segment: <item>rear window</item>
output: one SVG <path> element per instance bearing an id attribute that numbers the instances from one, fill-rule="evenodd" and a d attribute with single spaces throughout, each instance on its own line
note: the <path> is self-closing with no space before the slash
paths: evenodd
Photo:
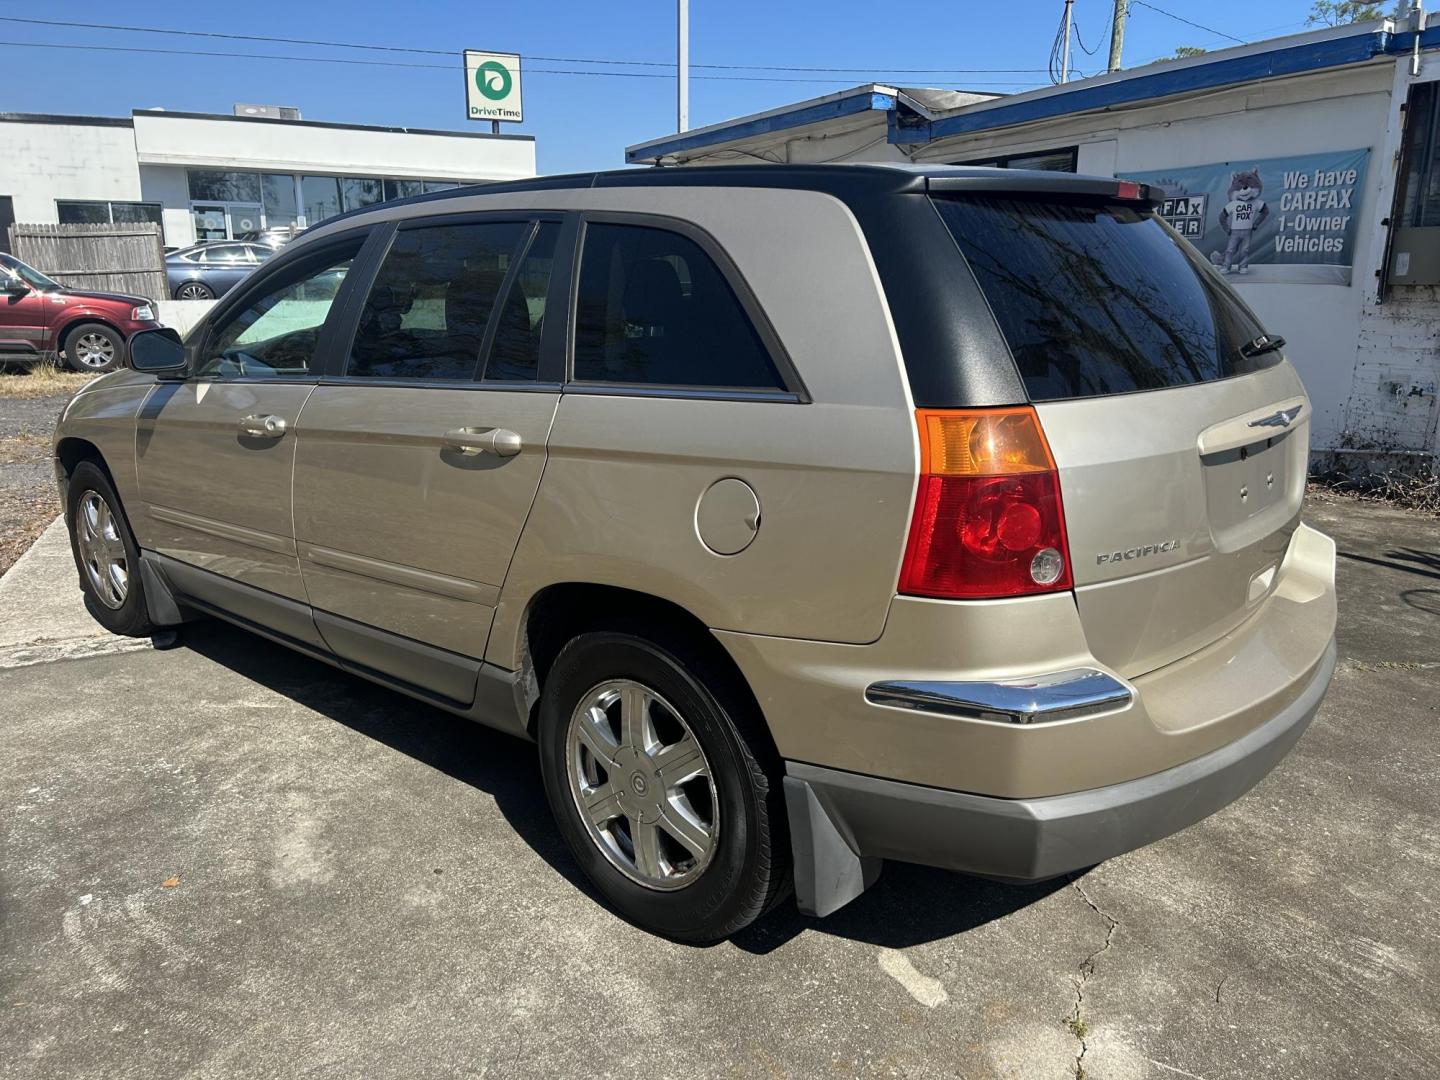
<path id="1" fill-rule="evenodd" d="M 939 213 L 967 259 L 993 311 L 1033 401 L 1144 391 L 1227 378 L 1279 362 L 1278 349 L 1246 357 L 1240 349 L 1263 334 L 1261 327 L 1194 250 L 1146 208 L 1097 202 L 966 196 L 935 198 Z"/>

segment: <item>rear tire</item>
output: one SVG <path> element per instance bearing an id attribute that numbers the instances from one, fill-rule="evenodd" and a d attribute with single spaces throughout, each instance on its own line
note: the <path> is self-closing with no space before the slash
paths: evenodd
<path id="1" fill-rule="evenodd" d="M 67 485 L 66 519 L 71 538 L 71 545 L 88 611 L 107 631 L 124 636 L 148 637 L 157 629 L 149 620 L 140 568 L 139 550 L 114 488 L 104 471 L 91 460 L 78 463 Z"/>
<path id="2" fill-rule="evenodd" d="M 174 297 L 178 300 L 207 300 L 215 298 L 215 293 L 210 287 L 201 282 L 192 281 L 183 283 L 175 289 Z"/>
<path id="3" fill-rule="evenodd" d="M 700 944 L 723 940 L 748 925 L 783 897 L 790 882 L 783 793 L 774 757 L 753 725 L 763 723 L 729 676 L 700 649 L 660 646 L 635 634 L 606 631 L 581 634 L 563 648 L 544 682 L 537 733 L 547 796 L 561 834 L 594 886 L 620 915 L 639 927 L 679 941 Z"/>
<path id="4" fill-rule="evenodd" d="M 124 340 L 118 332 L 102 323 L 79 323 L 66 334 L 63 347 L 67 364 L 75 371 L 99 374 L 113 370 L 123 363 L 125 348 Z"/>

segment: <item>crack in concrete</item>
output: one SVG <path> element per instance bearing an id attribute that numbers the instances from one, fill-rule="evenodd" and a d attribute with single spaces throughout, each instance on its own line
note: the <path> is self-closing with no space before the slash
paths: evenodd
<path id="1" fill-rule="evenodd" d="M 91 637 L 56 639 L 37 638 L 29 642 L 0 645 L 0 671 L 9 669 L 130 652 L 151 648 L 153 643 L 148 639 L 123 637 L 101 634 Z"/>
<path id="2" fill-rule="evenodd" d="M 1088 1050 L 1088 1023 L 1083 1014 L 1084 987 L 1094 973 L 1099 958 L 1110 949 L 1116 932 L 1120 924 L 1119 920 L 1098 906 L 1085 890 L 1078 879 L 1071 884 L 1090 909 L 1106 922 L 1106 935 L 1102 945 L 1086 957 L 1079 967 L 1079 977 L 1071 980 L 1075 987 L 1075 998 L 1072 1013 L 1066 1024 L 1080 1045 L 1073 1067 L 1076 1080 L 1084 1080 L 1086 1075 L 1083 1060 Z"/>

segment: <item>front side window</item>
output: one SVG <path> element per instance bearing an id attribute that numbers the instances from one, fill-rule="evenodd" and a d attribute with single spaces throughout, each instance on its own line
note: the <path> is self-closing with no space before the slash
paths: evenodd
<path id="1" fill-rule="evenodd" d="M 784 389 L 784 383 L 758 332 L 720 269 L 698 244 L 677 232 L 650 227 L 591 222 L 586 228 L 578 297 L 574 353 L 574 380 L 664 386 L 749 389 Z"/>
<path id="2" fill-rule="evenodd" d="M 346 374 L 358 377 L 416 380 L 468 381 L 475 377 L 493 308 L 516 253 L 534 229 L 530 221 L 453 225 L 439 225 L 403 230 L 396 235 L 362 310 Z"/>
<path id="3" fill-rule="evenodd" d="M 207 343 L 206 358 L 195 374 L 208 377 L 238 378 L 296 377 L 311 374 L 321 331 L 353 259 L 357 255 L 363 239 L 359 239 L 299 261 L 241 310 L 230 314 L 212 329 Z"/>

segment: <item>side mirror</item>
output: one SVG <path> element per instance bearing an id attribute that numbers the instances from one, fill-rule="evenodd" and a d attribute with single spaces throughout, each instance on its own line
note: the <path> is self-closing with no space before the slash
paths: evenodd
<path id="1" fill-rule="evenodd" d="M 169 326 L 140 331 L 132 336 L 129 342 L 130 364 L 135 370 L 163 375 L 183 373 L 187 366 L 187 353 L 179 333 Z"/>
<path id="2" fill-rule="evenodd" d="M 0 293 L 18 296 L 28 294 L 31 290 L 29 284 L 17 276 L 6 276 L 0 279 Z"/>

